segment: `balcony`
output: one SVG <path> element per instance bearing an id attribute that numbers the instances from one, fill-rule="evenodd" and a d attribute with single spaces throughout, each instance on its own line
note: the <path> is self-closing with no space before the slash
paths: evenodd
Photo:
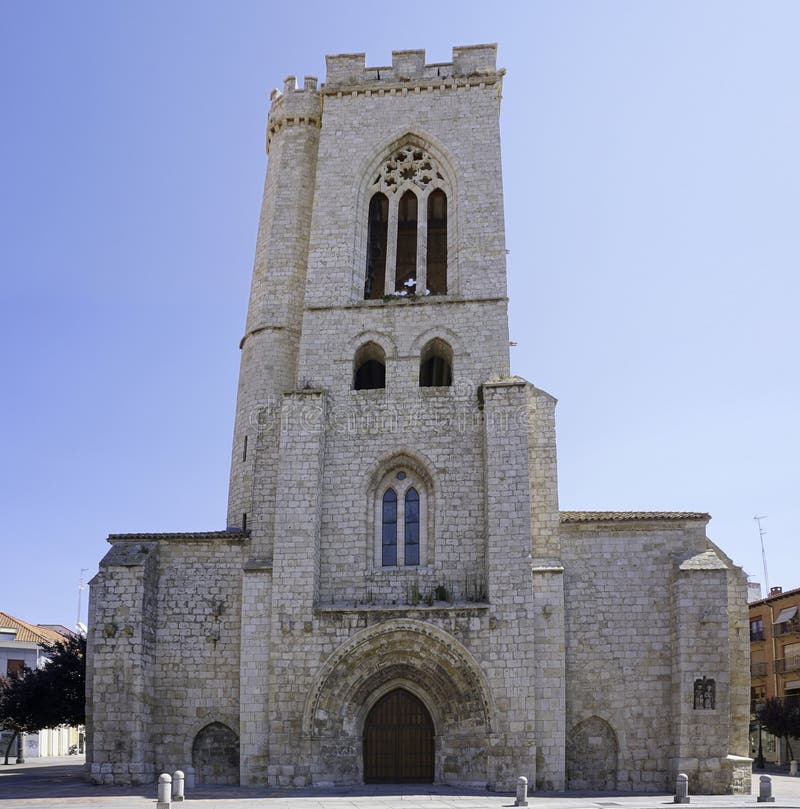
<path id="1" fill-rule="evenodd" d="M 775 660 L 775 667 L 776 673 L 782 674 L 791 672 L 800 671 L 800 658 L 790 658 L 789 660 L 781 659 Z"/>
<path id="2" fill-rule="evenodd" d="M 767 662 L 755 662 L 751 664 L 751 676 L 766 676 L 767 672 Z"/>

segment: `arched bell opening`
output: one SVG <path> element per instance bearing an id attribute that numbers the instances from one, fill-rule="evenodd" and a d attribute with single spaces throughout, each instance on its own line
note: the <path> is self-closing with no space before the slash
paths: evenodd
<path id="1" fill-rule="evenodd" d="M 353 390 L 362 390 L 381 389 L 386 387 L 386 359 L 384 350 L 377 343 L 369 342 L 359 348 L 354 359 L 353 380 Z"/>

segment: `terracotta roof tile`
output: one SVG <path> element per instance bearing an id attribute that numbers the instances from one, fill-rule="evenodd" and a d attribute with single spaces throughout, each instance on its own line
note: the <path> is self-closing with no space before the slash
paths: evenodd
<path id="1" fill-rule="evenodd" d="M 641 512 L 633 511 L 629 512 L 611 511 L 561 511 L 560 516 L 560 523 L 569 523 L 604 522 L 612 521 L 616 522 L 625 521 L 658 521 L 709 520 L 711 516 L 707 513 L 697 512 Z"/>
<path id="2" fill-rule="evenodd" d="M 4 612 L 0 611 L 0 628 L 16 629 L 16 640 L 20 642 L 37 643 L 55 643 L 53 642 L 64 640 L 64 635 L 46 627 L 33 625 L 16 618 Z"/>
<path id="3" fill-rule="evenodd" d="M 245 539 L 249 537 L 249 531 L 243 531 L 239 529 L 199 532 L 135 533 L 109 534 L 108 541 L 112 542 L 118 541 L 186 540 L 233 539 Z"/>

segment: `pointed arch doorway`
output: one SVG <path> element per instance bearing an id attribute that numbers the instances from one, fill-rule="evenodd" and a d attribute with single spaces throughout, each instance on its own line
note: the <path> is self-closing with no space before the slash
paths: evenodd
<path id="1" fill-rule="evenodd" d="M 429 712 L 421 700 L 405 689 L 399 688 L 384 695 L 371 709 L 364 723 L 364 783 L 432 783 L 434 779 L 434 726 Z"/>

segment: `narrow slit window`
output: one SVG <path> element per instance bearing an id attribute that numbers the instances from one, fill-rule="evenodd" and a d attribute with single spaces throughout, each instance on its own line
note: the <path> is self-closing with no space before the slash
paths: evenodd
<path id="1" fill-rule="evenodd" d="M 388 489 L 383 496 L 382 511 L 382 566 L 395 566 L 397 562 L 397 495 L 393 489 Z"/>
<path id="2" fill-rule="evenodd" d="M 420 500 L 418 492 L 413 487 L 407 490 L 405 497 L 404 530 L 404 563 L 408 566 L 414 566 L 419 565 L 420 555 Z"/>
<path id="3" fill-rule="evenodd" d="M 412 293 L 416 292 L 417 224 L 417 196 L 411 191 L 406 191 L 399 201 L 398 212 L 397 247 L 395 278 L 395 291 Z"/>
<path id="4" fill-rule="evenodd" d="M 427 245 L 427 287 L 431 295 L 443 295 L 447 293 L 447 198 L 444 192 L 437 189 L 428 196 Z"/>
<path id="5" fill-rule="evenodd" d="M 388 198 L 381 192 L 374 194 L 370 202 L 368 228 L 367 254 L 364 295 L 364 299 L 381 299 L 384 294 L 386 263 L 388 220 Z"/>

